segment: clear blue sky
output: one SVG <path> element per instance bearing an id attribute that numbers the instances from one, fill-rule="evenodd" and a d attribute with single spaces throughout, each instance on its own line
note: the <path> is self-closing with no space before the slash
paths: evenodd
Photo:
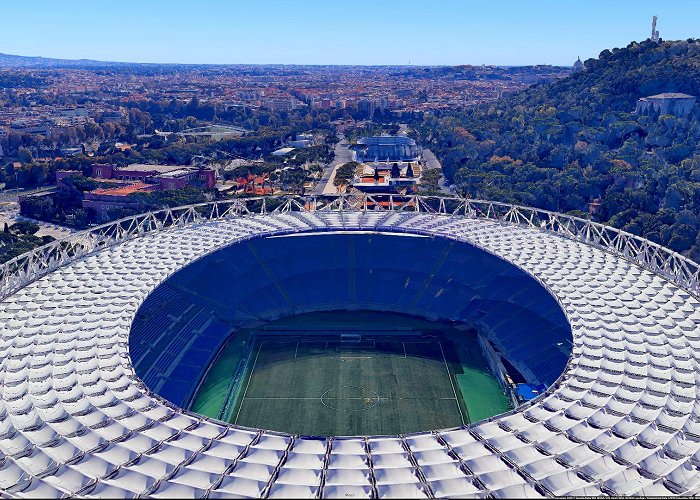
<path id="1" fill-rule="evenodd" d="M 700 0 L 535 0 L 175 0 L 1 0 L 0 52 L 21 55 L 142 62 L 329 64 L 412 64 L 420 65 L 495 64 L 503 65 L 546 64 L 571 65 L 578 55 L 583 59 L 597 56 L 602 49 L 623 46 L 649 37 L 651 16 L 659 15 L 658 29 L 664 39 L 700 38 Z"/>

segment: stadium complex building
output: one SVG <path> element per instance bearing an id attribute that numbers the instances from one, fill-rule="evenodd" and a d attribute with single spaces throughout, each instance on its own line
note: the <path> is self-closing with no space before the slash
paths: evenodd
<path id="1" fill-rule="evenodd" d="M 567 495 L 692 495 L 700 492 L 700 411 L 697 374 L 700 351 L 698 265 L 649 241 L 588 221 L 550 212 L 483 201 L 413 196 L 350 196 L 239 199 L 149 213 L 101 226 L 26 254 L 1 267 L 0 337 L 2 392 L 0 411 L 0 489 L 8 497 L 167 497 L 543 497 Z M 391 435 L 313 436 L 236 426 L 186 410 L 206 369 L 234 330 L 298 313 L 337 309 L 389 311 L 477 326 L 481 340 L 529 383 L 549 387 L 541 396 L 502 414 L 455 427 Z M 197 281 L 216 287 L 218 302 L 196 295 L 204 288 Z M 170 303 L 170 314 L 161 314 L 162 303 Z"/>

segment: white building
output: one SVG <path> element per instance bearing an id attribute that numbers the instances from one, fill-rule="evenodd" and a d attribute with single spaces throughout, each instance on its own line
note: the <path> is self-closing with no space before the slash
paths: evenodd
<path id="1" fill-rule="evenodd" d="M 696 97 L 682 93 L 663 93 L 655 95 L 641 98 L 637 102 L 635 113 L 639 114 L 643 114 L 652 112 L 660 114 L 669 114 L 682 117 L 691 113 L 696 101 Z"/>

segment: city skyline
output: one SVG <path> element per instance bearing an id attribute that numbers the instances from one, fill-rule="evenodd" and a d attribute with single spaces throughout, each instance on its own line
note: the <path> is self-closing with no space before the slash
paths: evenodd
<path id="1" fill-rule="evenodd" d="M 642 41 L 650 36 L 652 15 L 659 15 L 658 29 L 662 39 L 683 39 L 696 36 L 694 20 L 700 15 L 700 4 L 686 0 L 678 1 L 671 5 L 648 1 L 608 3 L 596 0 L 584 5 L 567 5 L 547 0 L 533 7 L 511 0 L 502 0 L 485 5 L 475 2 L 442 1 L 429 4 L 413 0 L 399 2 L 391 0 L 376 5 L 364 0 L 331 3 L 311 0 L 293 4 L 279 0 L 255 3 L 247 0 L 232 3 L 221 0 L 204 0 L 195 6 L 182 0 L 144 3 L 131 0 L 96 4 L 81 0 L 62 3 L 60 10 L 45 0 L 30 1 L 3 6 L 6 18 L 28 21 L 7 24 L 0 38 L 0 52 L 25 56 L 131 62 L 209 64 L 429 65 L 488 64 L 510 66 L 539 64 L 570 65 L 580 56 L 582 60 L 596 56 L 605 48 L 626 46 L 631 40 Z"/>

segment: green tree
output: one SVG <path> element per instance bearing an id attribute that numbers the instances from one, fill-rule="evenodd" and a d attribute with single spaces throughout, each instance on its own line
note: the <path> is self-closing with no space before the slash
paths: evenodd
<path id="1" fill-rule="evenodd" d="M 32 235 L 39 231 L 40 227 L 39 225 L 30 221 L 17 221 L 10 227 L 10 231 L 16 234 L 27 235 Z"/>
<path id="2" fill-rule="evenodd" d="M 32 163 L 33 161 L 33 156 L 31 151 L 26 147 L 23 146 L 18 149 L 18 151 L 17 155 L 20 162 L 25 163 Z"/>

